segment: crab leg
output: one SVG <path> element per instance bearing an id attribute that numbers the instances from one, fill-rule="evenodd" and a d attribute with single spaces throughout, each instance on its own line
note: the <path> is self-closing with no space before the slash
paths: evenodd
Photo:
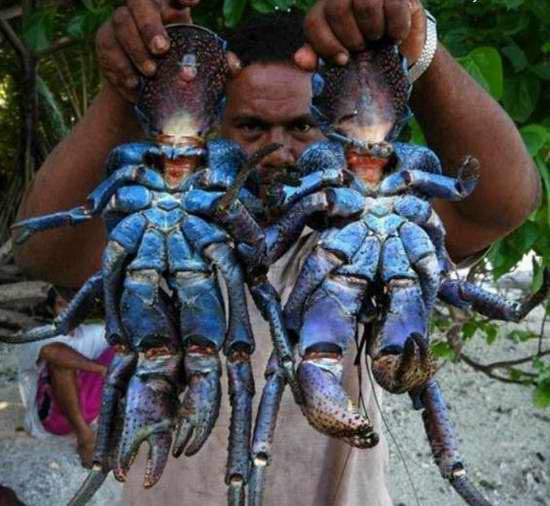
<path id="1" fill-rule="evenodd" d="M 524 318 L 531 310 L 539 304 L 547 297 L 550 290 L 550 271 L 545 268 L 543 276 L 543 282 L 541 288 L 536 292 L 527 297 L 522 303 L 511 302 L 500 296 L 467 282 L 455 280 L 444 280 L 439 291 L 439 296 L 443 301 L 462 309 L 471 309 L 489 318 L 517 322 Z"/>
<path id="2" fill-rule="evenodd" d="M 73 298 L 66 309 L 54 320 L 53 324 L 40 326 L 29 330 L 20 332 L 13 337 L 2 337 L 0 340 L 5 343 L 14 344 L 26 343 L 50 338 L 60 334 L 67 334 L 74 328 L 83 321 L 93 304 L 94 299 L 101 296 L 103 284 L 101 273 L 99 272 L 90 277 Z"/>
<path id="3" fill-rule="evenodd" d="M 249 446 L 251 431 L 252 399 L 254 392 L 254 383 L 250 361 L 250 355 L 247 351 L 235 349 L 230 351 L 227 358 L 227 367 L 230 401 L 232 408 L 230 427 L 228 460 L 225 481 L 228 486 L 228 506 L 244 506 L 245 496 L 245 487 L 247 483 L 249 472 Z"/>
<path id="4" fill-rule="evenodd" d="M 329 273 L 333 271 L 343 263 L 337 256 L 319 247 L 308 256 L 286 304 L 284 310 L 286 325 L 288 329 L 298 334 L 302 325 L 302 320 L 305 302 L 308 298 L 323 281 Z"/>
<path id="5" fill-rule="evenodd" d="M 125 352 L 119 349 L 115 354 L 108 370 L 103 388 L 101 409 L 99 417 L 93 467 L 86 479 L 70 502 L 68 506 L 83 506 L 90 500 L 105 480 L 111 467 L 110 456 L 113 450 L 113 434 L 117 431 L 114 427 L 117 417 L 116 413 L 120 413 L 120 402 L 126 391 L 129 380 L 135 369 L 137 362 L 137 354 Z"/>
<path id="6" fill-rule="evenodd" d="M 244 275 L 231 247 L 223 241 L 227 239 L 220 229 L 193 216 L 193 222 L 190 217 L 184 224 L 183 229 L 185 235 L 189 238 L 202 250 L 202 254 L 212 262 L 221 274 L 227 286 L 229 305 L 229 324 L 225 346 L 230 400 L 232 408 L 230 425 L 228 462 L 225 481 L 228 486 L 228 505 L 233 506 L 244 505 L 245 488 L 248 477 L 249 459 L 249 447 L 251 428 L 252 398 L 254 394 L 254 384 L 250 360 L 250 355 L 254 349 L 254 342 L 249 319 L 244 288 Z"/>
<path id="7" fill-rule="evenodd" d="M 295 401 L 299 404 L 304 403 L 294 367 L 293 348 L 291 344 L 286 330 L 278 294 L 265 275 L 262 275 L 253 280 L 249 281 L 248 285 L 252 296 L 256 305 L 260 311 L 263 317 L 270 325 L 270 332 L 276 353 L 278 363 L 280 368 L 291 388 Z"/>
<path id="8" fill-rule="evenodd" d="M 298 376 L 305 400 L 302 410 L 312 426 L 318 430 L 330 436 L 342 439 L 352 446 L 363 448 L 371 447 L 377 444 L 378 438 L 369 419 L 362 415 L 346 393 L 342 385 L 343 368 L 342 363 L 343 354 L 355 334 L 357 322 L 356 316 L 360 310 L 366 282 L 352 279 L 342 276 L 329 276 L 308 300 L 301 330 L 299 348 L 303 359 L 298 368 Z M 324 317 L 330 313 L 330 320 Z"/>
<path id="9" fill-rule="evenodd" d="M 452 486 L 469 506 L 491 506 L 489 502 L 484 498 L 467 477 L 463 464 L 458 455 L 456 437 L 449 421 L 447 408 L 438 384 L 435 380 L 430 379 L 418 394 L 412 396 L 416 409 L 423 409 L 422 416 L 434 459 L 443 477 L 449 480 Z"/>
<path id="10" fill-rule="evenodd" d="M 263 497 L 266 469 L 270 464 L 273 439 L 281 400 L 285 385 L 285 375 L 278 364 L 276 355 L 272 354 L 266 367 L 265 374 L 266 382 L 263 389 L 257 415 L 252 443 L 252 467 L 249 480 L 248 506 L 261 506 Z"/>
<path id="11" fill-rule="evenodd" d="M 431 198 L 440 198 L 452 201 L 462 200 L 471 194 L 475 188 L 479 177 L 478 162 L 472 158 L 468 158 L 458 170 L 458 174 L 456 178 L 436 174 L 428 173 L 422 170 L 401 170 L 386 177 L 380 186 L 380 193 L 383 195 L 392 195 L 402 192 L 414 190 L 422 192 Z"/>
<path id="12" fill-rule="evenodd" d="M 132 215 L 120 222 L 111 233 L 103 254 L 102 263 L 105 317 L 106 326 L 105 333 L 106 339 L 113 344 L 122 344 L 124 337 L 124 332 L 121 324 L 119 307 L 120 287 L 124 274 L 124 268 L 128 258 L 137 252 L 146 228 L 146 219 L 140 215 Z"/>

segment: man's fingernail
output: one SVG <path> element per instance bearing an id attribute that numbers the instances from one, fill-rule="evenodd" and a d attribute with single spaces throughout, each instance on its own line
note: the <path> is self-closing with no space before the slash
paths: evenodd
<path id="1" fill-rule="evenodd" d="M 150 75 L 154 74 L 156 70 L 156 66 L 154 62 L 151 60 L 146 60 L 143 65 L 143 69 L 145 74 Z"/>
<path id="2" fill-rule="evenodd" d="M 169 43 L 167 39 L 163 36 L 161 35 L 156 35 L 152 40 L 152 48 L 155 53 L 159 53 L 165 51 L 169 48 Z"/>
<path id="3" fill-rule="evenodd" d="M 336 63 L 340 65 L 344 65 L 348 63 L 349 58 L 348 54 L 341 52 L 342 53 L 338 53 L 335 58 Z"/>
<path id="4" fill-rule="evenodd" d="M 138 83 L 138 79 L 135 77 L 130 77 L 125 80 L 125 83 L 126 87 L 130 88 L 134 88 L 137 87 Z"/>

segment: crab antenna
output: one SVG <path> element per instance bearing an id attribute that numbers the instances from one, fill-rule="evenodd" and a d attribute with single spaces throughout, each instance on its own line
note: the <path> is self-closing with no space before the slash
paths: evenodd
<path id="1" fill-rule="evenodd" d="M 357 149 L 361 152 L 379 158 L 389 158 L 393 153 L 393 146 L 387 142 L 367 142 L 352 138 L 335 131 L 332 131 L 326 135 L 329 139 L 340 143 L 346 146 Z"/>
<path id="2" fill-rule="evenodd" d="M 238 197 L 241 189 L 252 172 L 256 169 L 256 165 L 264 158 L 278 149 L 282 147 L 282 145 L 277 143 L 273 143 L 262 147 L 252 154 L 248 160 L 243 165 L 239 171 L 232 186 L 228 189 L 223 197 L 218 202 L 216 210 L 217 213 L 225 213 L 234 203 Z"/>

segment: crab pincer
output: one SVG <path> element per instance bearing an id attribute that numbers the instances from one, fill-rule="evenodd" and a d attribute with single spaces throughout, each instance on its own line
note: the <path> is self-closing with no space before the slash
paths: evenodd
<path id="1" fill-rule="evenodd" d="M 190 375 L 186 391 L 178 411 L 176 435 L 172 452 L 175 457 L 179 457 L 184 451 L 186 456 L 191 456 L 197 453 L 203 445 L 211 432 L 219 414 L 221 398 L 221 386 L 220 382 L 221 370 L 221 363 L 217 351 L 197 347 L 197 351 L 193 351 L 193 347 L 189 347 L 184 360 L 186 372 Z"/>
<path id="2" fill-rule="evenodd" d="M 148 488 L 153 486 L 160 478 L 167 462 L 172 442 L 172 430 L 176 414 L 179 385 L 181 354 L 171 354 L 152 357 L 142 357 L 133 376 L 129 382 L 126 400 L 124 421 L 117 459 L 114 469 L 114 475 L 119 480 L 124 481 L 128 471 L 142 443 L 147 442 L 150 447 L 145 470 L 144 487 Z"/>

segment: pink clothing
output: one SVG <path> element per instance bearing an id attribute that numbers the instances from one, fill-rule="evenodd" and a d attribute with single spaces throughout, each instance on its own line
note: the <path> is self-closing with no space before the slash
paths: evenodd
<path id="1" fill-rule="evenodd" d="M 39 377 L 36 401 L 39 417 L 45 430 L 56 435 L 65 435 L 73 431 L 69 422 L 63 413 L 53 394 L 49 377 L 48 369 L 44 368 Z M 79 393 L 79 398 L 80 408 L 85 422 L 89 424 L 96 419 L 99 414 L 101 403 L 101 398 L 104 381 L 104 378 L 99 374 L 87 371 L 77 371 L 77 385 Z M 97 362 L 108 367 L 113 359 L 114 351 L 110 346 L 96 359 Z"/>

